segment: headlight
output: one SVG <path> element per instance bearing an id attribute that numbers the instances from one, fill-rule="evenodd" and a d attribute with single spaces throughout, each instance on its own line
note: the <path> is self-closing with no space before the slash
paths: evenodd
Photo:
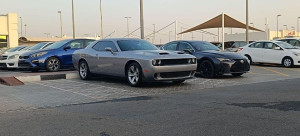
<path id="1" fill-rule="evenodd" d="M 38 53 L 31 55 L 32 58 L 39 57 L 44 55 L 48 53 L 46 52 L 42 52 Z"/>
<path id="2" fill-rule="evenodd" d="M 196 64 L 197 60 L 196 58 L 193 58 L 192 61 L 193 64 Z"/>
<path id="3" fill-rule="evenodd" d="M 152 64 L 153 66 L 157 66 L 161 65 L 161 60 L 152 60 Z"/>
<path id="4" fill-rule="evenodd" d="M 300 53 L 292 53 L 296 56 L 300 56 Z"/>
<path id="5" fill-rule="evenodd" d="M 223 58 L 215 58 L 222 62 L 232 62 L 234 60 Z"/>
<path id="6" fill-rule="evenodd" d="M 19 57 L 19 54 L 14 54 L 16 55 L 9 56 L 8 59 L 15 59 Z"/>

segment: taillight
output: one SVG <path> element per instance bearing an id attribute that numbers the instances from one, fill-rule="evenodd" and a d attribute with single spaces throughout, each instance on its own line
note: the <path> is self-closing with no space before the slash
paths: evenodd
<path id="1" fill-rule="evenodd" d="M 240 51 L 244 49 L 240 47 L 240 49 L 239 47 L 237 51 Z"/>

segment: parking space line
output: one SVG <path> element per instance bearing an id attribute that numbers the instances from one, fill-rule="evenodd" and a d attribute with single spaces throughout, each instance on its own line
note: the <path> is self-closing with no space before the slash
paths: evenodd
<path id="1" fill-rule="evenodd" d="M 31 83 L 43 86 L 55 89 L 66 92 L 68 92 L 80 95 L 90 98 L 97 100 L 97 98 L 96 97 L 92 97 L 81 93 L 75 92 L 68 90 L 56 87 L 52 86 L 39 83 L 33 82 L 31 82 Z"/>
<path id="2" fill-rule="evenodd" d="M 284 73 L 273 70 L 268 68 L 263 67 L 259 67 L 259 65 L 257 68 L 261 69 L 272 72 L 278 74 L 282 76 L 288 77 L 290 76 Z"/>
<path id="3" fill-rule="evenodd" d="M 300 70 L 299 69 L 287 68 L 286 69 L 286 70 L 295 71 L 296 72 L 300 72 Z"/>

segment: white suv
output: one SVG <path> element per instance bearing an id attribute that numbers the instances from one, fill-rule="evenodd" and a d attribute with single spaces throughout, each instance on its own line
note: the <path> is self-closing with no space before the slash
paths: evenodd
<path id="1" fill-rule="evenodd" d="M 255 42 L 243 47 L 240 47 L 238 53 L 249 58 L 250 63 L 254 62 L 259 63 L 268 63 L 281 64 L 286 67 L 291 67 L 294 65 L 300 65 L 300 50 L 289 44 L 284 42 L 278 41 L 258 41 L 260 42 Z"/>

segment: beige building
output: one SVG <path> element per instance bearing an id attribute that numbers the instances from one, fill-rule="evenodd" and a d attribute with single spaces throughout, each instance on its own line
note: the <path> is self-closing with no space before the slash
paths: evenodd
<path id="1" fill-rule="evenodd" d="M 0 48 L 6 47 L 10 48 L 18 46 L 18 15 L 15 13 L 9 13 L 6 15 L 0 15 Z"/>

